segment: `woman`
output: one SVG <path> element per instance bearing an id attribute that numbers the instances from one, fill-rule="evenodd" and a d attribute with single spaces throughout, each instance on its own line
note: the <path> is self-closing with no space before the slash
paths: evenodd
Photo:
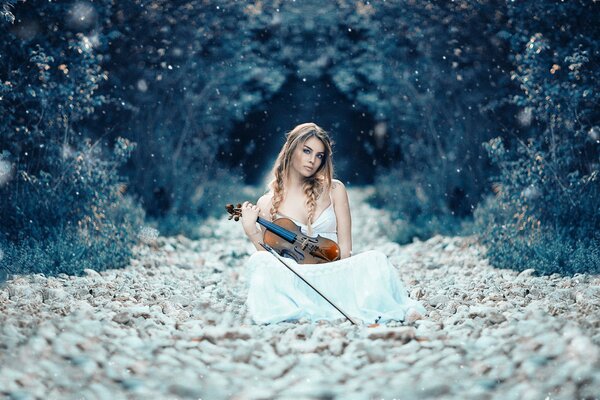
<path id="1" fill-rule="evenodd" d="M 341 254 L 340 260 L 324 264 L 297 264 L 294 260 L 286 258 L 286 262 L 355 321 L 361 321 L 368 324 L 393 320 L 412 322 L 426 312 L 421 304 L 408 298 L 406 291 L 394 268 L 383 252 L 371 251 L 352 256 L 351 217 L 347 193 L 341 181 L 333 179 L 333 170 L 331 140 L 326 132 L 314 123 L 305 123 L 297 126 L 287 134 L 287 139 L 277 158 L 273 170 L 274 178 L 269 185 L 270 191 L 259 199 L 256 205 L 246 202 L 242 205 L 242 222 L 245 232 L 258 251 L 251 256 L 247 263 L 249 276 L 248 309 L 255 323 L 270 323 L 307 318 L 313 321 L 343 318 L 341 313 L 261 247 L 264 229 L 256 223 L 258 216 L 270 221 L 280 217 L 289 218 L 299 225 L 303 233 L 310 236 L 318 235 L 338 242 Z"/>

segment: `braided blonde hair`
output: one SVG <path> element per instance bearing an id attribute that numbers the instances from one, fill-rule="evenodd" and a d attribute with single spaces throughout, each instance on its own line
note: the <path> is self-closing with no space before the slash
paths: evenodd
<path id="1" fill-rule="evenodd" d="M 298 146 L 304 144 L 310 137 L 315 137 L 321 141 L 325 147 L 324 156 L 320 166 L 316 172 L 311 176 L 305 179 L 303 183 L 303 191 L 306 197 L 305 206 L 308 212 L 308 221 L 307 226 L 309 235 L 312 235 L 312 225 L 314 216 L 316 209 L 316 201 L 325 189 L 330 190 L 333 177 L 332 146 L 332 142 L 327 132 L 317 125 L 309 122 L 298 125 L 286 134 L 286 141 L 281 150 L 276 160 L 272 171 L 273 179 L 268 185 L 273 194 L 270 212 L 273 221 L 283 199 L 284 185 L 285 180 L 288 176 L 293 155 Z"/>

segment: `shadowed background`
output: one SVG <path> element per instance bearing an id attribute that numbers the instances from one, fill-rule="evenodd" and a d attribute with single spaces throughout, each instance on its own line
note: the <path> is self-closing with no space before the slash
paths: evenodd
<path id="1" fill-rule="evenodd" d="M 205 1 L 70 1 L 58 2 L 1 0 L 0 75 L 0 269 L 6 272 L 78 273 L 85 268 L 101 269 L 126 265 L 132 245 L 155 227 L 160 234 L 198 236 L 198 227 L 209 215 L 222 215 L 225 202 L 241 202 L 239 185 L 251 185 L 254 199 L 264 191 L 268 173 L 287 132 L 299 123 L 313 121 L 329 131 L 333 138 L 336 176 L 349 186 L 375 185 L 372 203 L 388 210 L 396 221 L 389 234 L 400 244 L 437 235 L 478 234 L 495 266 L 565 273 L 599 270 L 600 211 L 595 200 L 600 192 L 598 26 L 593 19 L 599 3 L 584 0 L 561 3 L 482 1 L 435 2 L 431 1 L 366 2 L 264 1 L 253 3 Z"/>

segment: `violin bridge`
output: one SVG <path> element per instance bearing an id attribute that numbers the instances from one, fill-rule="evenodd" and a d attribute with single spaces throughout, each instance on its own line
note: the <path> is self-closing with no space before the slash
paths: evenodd
<path id="1" fill-rule="evenodd" d="M 301 246 L 302 250 L 305 250 L 309 243 L 309 239 L 308 238 L 304 238 L 301 242 Z"/>

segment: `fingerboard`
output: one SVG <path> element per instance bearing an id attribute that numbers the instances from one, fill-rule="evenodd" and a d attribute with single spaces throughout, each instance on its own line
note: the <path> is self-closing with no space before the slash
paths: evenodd
<path id="1" fill-rule="evenodd" d="M 297 235 L 294 233 L 286 229 L 279 226 L 274 223 L 260 217 L 258 217 L 257 222 L 268 230 L 271 231 L 291 243 L 293 243 L 296 239 Z"/>

